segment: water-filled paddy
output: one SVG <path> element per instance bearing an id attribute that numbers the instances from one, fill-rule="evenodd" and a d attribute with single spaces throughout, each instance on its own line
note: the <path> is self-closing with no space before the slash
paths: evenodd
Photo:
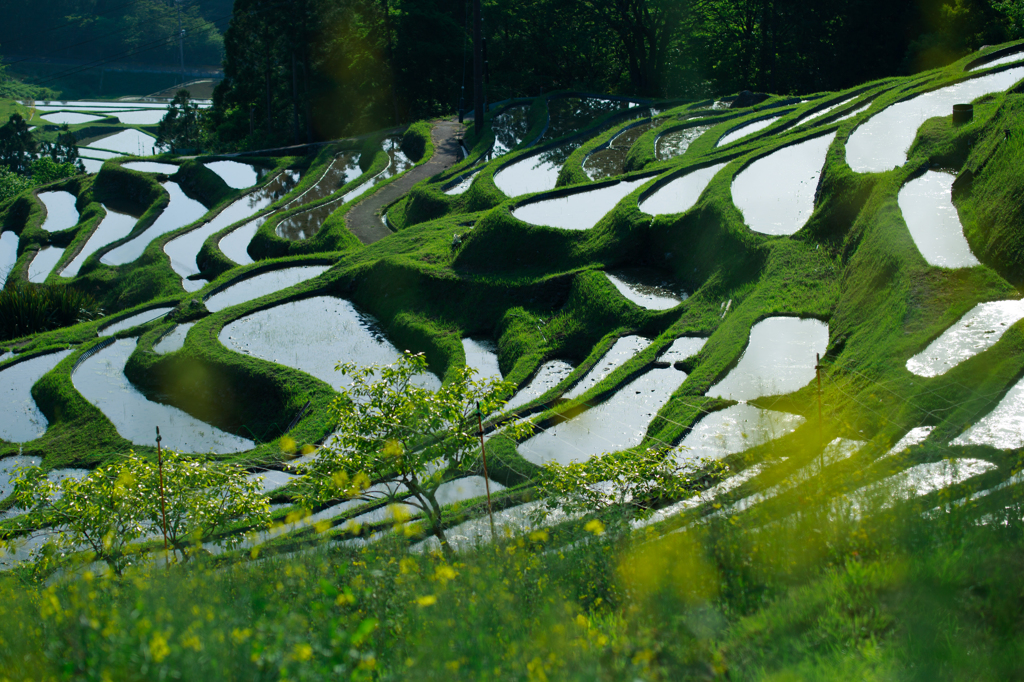
<path id="1" fill-rule="evenodd" d="M 70 354 L 70 349 L 40 356 L 10 365 L 0 371 L 0 438 L 12 442 L 25 442 L 40 437 L 46 430 L 48 421 L 39 409 L 31 395 L 31 388 L 42 376 L 51 370 L 62 360 Z"/>
<path id="2" fill-rule="evenodd" d="M 350 380 L 334 370 L 337 363 L 351 361 L 362 367 L 374 364 L 390 364 L 398 359 L 400 351 L 391 344 L 375 319 L 355 308 L 349 301 L 331 296 L 319 296 L 282 304 L 256 312 L 231 322 L 222 329 L 219 338 L 221 343 L 231 350 L 301 370 L 335 387 L 349 384 Z M 421 383 L 433 390 L 441 385 L 434 375 L 426 375 Z"/>
<path id="3" fill-rule="evenodd" d="M 130 233 L 136 222 L 135 217 L 115 211 L 108 206 L 104 206 L 105 215 L 77 256 L 62 270 L 61 275 L 68 278 L 77 276 L 81 267 L 89 256 L 106 245 L 125 237 Z"/>
<path id="4" fill-rule="evenodd" d="M 106 336 L 115 334 L 149 322 L 164 316 L 173 310 L 173 306 L 164 306 L 149 309 L 122 319 L 112 324 L 101 327 L 99 331 L 99 336 Z"/>
<path id="5" fill-rule="evenodd" d="M 630 102 L 597 98 L 558 97 L 548 100 L 549 118 L 549 124 L 544 136 L 545 139 L 555 139 L 573 132 L 585 126 L 598 117 L 609 112 L 630 107 Z"/>
<path id="6" fill-rule="evenodd" d="M 952 445 L 986 445 L 1003 450 L 1011 450 L 1024 447 L 1024 378 L 1014 384 L 992 411 L 977 421 L 958 437 L 951 442 Z"/>
<path id="7" fill-rule="evenodd" d="M 120 165 L 124 168 L 135 171 L 149 173 L 160 173 L 168 175 L 174 175 L 180 168 L 176 165 L 168 163 L 145 161 L 134 161 L 132 162 L 126 162 Z"/>
<path id="8" fill-rule="evenodd" d="M 462 343 L 466 359 L 466 366 L 476 370 L 477 374 L 474 376 L 474 380 L 481 381 L 487 379 L 502 380 L 502 375 L 499 368 L 496 345 L 488 339 L 481 339 L 463 338 Z"/>
<path id="9" fill-rule="evenodd" d="M 287 203 L 284 208 L 291 208 L 301 205 L 314 202 L 329 196 L 345 185 L 359 176 L 362 172 L 359 166 L 360 154 L 350 152 L 337 155 L 323 172 L 315 184 Z M 293 173 L 290 177 L 297 183 L 297 176 Z"/>
<path id="10" fill-rule="evenodd" d="M 572 152 L 582 145 L 583 140 L 574 140 L 549 150 L 523 158 L 503 168 L 494 175 L 495 185 L 509 197 L 514 197 L 554 189 L 556 185 L 559 170 Z"/>
<path id="11" fill-rule="evenodd" d="M 746 138 L 767 128 L 781 118 L 781 114 L 742 125 L 729 131 L 719 139 L 715 146 L 722 147 L 738 140 Z"/>
<path id="12" fill-rule="evenodd" d="M 796 122 L 793 126 L 794 128 L 805 125 L 813 121 L 820 119 L 824 117 L 845 104 L 850 100 L 850 96 L 841 98 L 834 103 L 824 108 L 805 116 Z"/>
<path id="13" fill-rule="evenodd" d="M 909 431 L 895 443 L 885 456 L 889 456 L 899 454 L 912 447 L 924 442 L 933 431 L 934 427 L 927 426 L 925 427 L 917 427 Z"/>
<path id="14" fill-rule="evenodd" d="M 13 480 L 17 475 L 15 469 L 32 466 L 39 466 L 41 462 L 41 458 L 28 456 L 14 456 L 9 458 L 0 459 L 0 500 L 7 498 L 13 491 Z"/>
<path id="15" fill-rule="evenodd" d="M 103 162 L 98 160 L 87 158 L 83 156 L 80 159 L 87 173 L 91 174 L 99 172 L 102 168 Z"/>
<path id="16" fill-rule="evenodd" d="M 835 137 L 833 133 L 785 147 L 755 161 L 742 170 L 733 180 L 732 195 L 734 203 L 741 211 L 748 226 L 756 232 L 775 235 L 789 235 L 799 230 L 813 213 L 815 193 L 827 151 Z"/>
<path id="17" fill-rule="evenodd" d="M 612 185 L 563 197 L 532 202 L 514 209 L 513 214 L 516 218 L 532 224 L 575 230 L 585 230 L 593 227 L 626 196 L 651 179 L 649 177 L 635 180 L 621 181 Z"/>
<path id="18" fill-rule="evenodd" d="M 153 347 L 154 352 L 158 354 L 164 354 L 173 352 L 181 349 L 189 330 L 194 326 L 195 322 L 189 322 L 187 323 L 179 324 L 172 330 L 163 336 Z"/>
<path id="19" fill-rule="evenodd" d="M 640 444 L 651 421 L 685 379 L 687 374 L 671 368 L 650 370 L 624 386 L 607 400 L 568 420 L 546 429 L 517 446 L 518 452 L 526 459 L 537 464 L 555 460 L 564 465 L 573 460 L 585 461 L 598 454 L 623 450 Z"/>
<path id="20" fill-rule="evenodd" d="M 256 168 L 251 165 L 234 161 L 217 161 L 204 164 L 206 168 L 217 174 L 230 187 L 237 189 L 243 189 L 253 186 L 258 180 L 259 176 Z"/>
<path id="21" fill-rule="evenodd" d="M 480 497 L 484 497 L 487 493 L 485 480 L 484 476 L 469 476 L 446 482 L 437 488 L 435 496 L 439 505 L 444 506 Z M 492 479 L 489 483 L 490 491 L 492 495 L 506 488 Z"/>
<path id="22" fill-rule="evenodd" d="M 963 458 L 916 465 L 899 473 L 859 489 L 853 496 L 857 509 L 867 500 L 881 496 L 887 499 L 891 494 L 900 499 L 919 497 L 963 482 L 998 468 L 994 464 L 981 459 Z"/>
<path id="23" fill-rule="evenodd" d="M 255 446 L 252 441 L 230 434 L 197 419 L 178 408 L 150 401 L 129 382 L 122 371 L 137 343 L 137 339 L 120 339 L 86 359 L 72 374 L 72 380 L 76 389 L 111 421 L 121 436 L 135 444 L 154 445 L 155 428 L 159 426 L 165 448 L 188 453 L 213 452 L 219 454 L 245 451 Z"/>
<path id="24" fill-rule="evenodd" d="M 17 259 L 17 250 L 19 239 L 18 235 L 12 231 L 0 232 L 0 288 L 6 283 L 7 276 L 15 264 Z"/>
<path id="25" fill-rule="evenodd" d="M 46 208 L 46 218 L 42 225 L 42 229 L 51 232 L 65 230 L 77 224 L 79 219 L 79 214 L 76 208 L 77 198 L 71 193 L 64 191 L 41 192 L 37 196 Z"/>
<path id="26" fill-rule="evenodd" d="M 459 195 L 465 193 L 469 188 L 481 168 L 479 168 L 464 176 L 459 182 L 445 190 L 444 193 L 451 196 Z"/>
<path id="27" fill-rule="evenodd" d="M 196 291 L 205 286 L 206 281 L 194 280 L 185 279 L 200 272 L 197 259 L 200 250 L 207 239 L 227 227 L 265 209 L 275 201 L 275 192 L 269 188 L 262 188 L 241 197 L 224 209 L 215 217 L 203 225 L 169 241 L 164 247 L 164 251 L 170 259 L 172 269 L 182 278 L 182 286 L 187 291 Z"/>
<path id="28" fill-rule="evenodd" d="M 65 249 L 52 246 L 43 246 L 38 252 L 29 265 L 28 274 L 29 281 L 35 283 L 43 283 L 54 267 L 64 254 Z"/>
<path id="29" fill-rule="evenodd" d="M 633 335 L 618 338 L 613 345 L 583 378 L 564 395 L 565 398 L 574 398 L 580 396 L 606 378 L 617 368 L 650 345 L 650 340 L 640 336 Z"/>
<path id="30" fill-rule="evenodd" d="M 763 396 L 790 393 L 803 387 L 815 377 L 816 353 L 824 354 L 828 343 L 828 325 L 818 320 L 789 317 L 771 317 L 757 323 L 752 327 L 747 345 L 736 367 L 731 370 L 724 379 L 710 388 L 706 395 L 734 400 L 750 400 Z"/>
<path id="31" fill-rule="evenodd" d="M 118 152 L 106 151 L 99 149 L 95 149 L 88 147 L 80 147 L 80 154 L 83 158 L 90 157 L 97 159 L 104 160 L 124 157 L 125 154 Z"/>
<path id="32" fill-rule="evenodd" d="M 695 126 L 666 133 L 658 137 L 655 142 L 656 158 L 661 161 L 673 158 L 684 154 L 692 143 L 713 126 Z"/>
<path id="33" fill-rule="evenodd" d="M 389 156 L 389 164 L 384 170 L 347 193 L 341 199 L 341 203 L 347 203 L 361 196 L 374 186 L 404 172 L 415 165 L 401 150 L 401 137 L 393 137 L 385 140 L 382 145 L 383 149 Z"/>
<path id="34" fill-rule="evenodd" d="M 495 140 L 489 153 L 490 160 L 506 154 L 521 143 L 528 129 L 528 119 L 529 105 L 519 105 L 507 108 L 500 114 L 494 117 L 491 123 L 491 129 L 495 136 Z"/>
<path id="35" fill-rule="evenodd" d="M 626 158 L 629 150 L 640 136 L 663 122 L 655 120 L 649 120 L 632 126 L 621 132 L 612 139 L 606 148 L 595 151 L 588 155 L 583 164 L 582 168 L 592 180 L 599 180 L 623 174 Z"/>
<path id="36" fill-rule="evenodd" d="M 45 122 L 54 124 L 63 125 L 63 124 L 74 125 L 102 120 L 103 117 L 94 115 L 77 112 L 56 111 L 42 114 L 42 118 Z"/>
<path id="37" fill-rule="evenodd" d="M 931 377 L 940 375 L 962 362 L 994 345 L 1009 327 L 1024 317 L 1024 300 L 1006 300 L 979 304 L 933 341 L 922 351 L 908 360 L 906 365 L 908 370 L 920 376 Z"/>
<path id="38" fill-rule="evenodd" d="M 219 247 L 224 255 L 239 265 L 247 265 L 255 262 L 246 250 L 260 227 L 270 216 L 266 215 L 254 219 L 236 228 L 222 238 L 219 243 Z"/>
<path id="39" fill-rule="evenodd" d="M 126 155 L 149 156 L 155 153 L 155 138 L 134 129 L 125 129 L 112 135 L 91 142 L 88 146 L 98 149 L 121 153 Z"/>
<path id="40" fill-rule="evenodd" d="M 120 265 L 131 262 L 140 257 L 147 246 L 157 237 L 185 226 L 199 219 L 206 213 L 206 209 L 201 203 L 186 196 L 177 183 L 169 181 L 161 184 L 169 194 L 170 200 L 166 207 L 149 228 L 129 241 L 101 256 L 101 262 L 108 265 Z"/>
<path id="41" fill-rule="evenodd" d="M 1018 52 L 1004 56 L 987 63 L 975 67 L 970 71 L 978 70 L 982 70 L 1016 62 L 1024 59 L 1024 52 Z"/>
<path id="42" fill-rule="evenodd" d="M 154 125 L 159 124 L 166 115 L 166 110 L 156 110 L 138 111 L 112 111 L 109 115 L 116 116 L 121 123 L 129 125 Z"/>
<path id="43" fill-rule="evenodd" d="M 326 272 L 329 266 L 316 265 L 284 268 L 264 272 L 240 281 L 214 294 L 205 300 L 205 306 L 211 312 L 217 312 L 231 306 L 261 297 L 290 287 Z"/>
<path id="44" fill-rule="evenodd" d="M 805 421 L 803 417 L 773 410 L 765 410 L 745 404 L 738 404 L 705 416 L 692 427 L 673 454 L 678 460 L 696 462 L 702 458 L 719 459 L 767 443 L 793 431 Z"/>
<path id="45" fill-rule="evenodd" d="M 526 385 L 521 388 L 506 404 L 506 409 L 513 409 L 538 398 L 556 386 L 569 376 L 574 369 L 572 365 L 560 360 L 554 360 L 544 363 Z"/>
<path id="46" fill-rule="evenodd" d="M 704 190 L 715 175 L 725 167 L 725 162 L 708 167 L 698 169 L 676 178 L 659 188 L 644 199 L 639 204 L 640 210 L 650 215 L 681 213 L 686 212 L 696 204 Z"/>
<path id="47" fill-rule="evenodd" d="M 630 268 L 605 272 L 609 280 L 623 296 L 645 309 L 662 310 L 673 308 L 687 298 L 686 294 L 680 291 L 676 285 L 657 271 L 649 268 Z"/>
<path id="48" fill-rule="evenodd" d="M 883 172 L 903 165 L 906 160 L 906 153 L 914 139 L 918 129 L 928 118 L 951 115 L 953 104 L 970 102 L 986 94 L 1003 91 L 1024 77 L 1024 66 L 969 80 L 950 86 L 922 94 L 892 105 L 873 116 L 853 131 L 846 144 L 846 161 L 854 171 L 862 173 Z"/>
<path id="49" fill-rule="evenodd" d="M 339 198 L 313 208 L 298 212 L 279 221 L 275 227 L 276 234 L 280 237 L 294 241 L 309 239 L 318 233 L 325 220 L 337 209 L 341 206 L 343 200 Z"/>
<path id="50" fill-rule="evenodd" d="M 899 192 L 898 201 L 905 222 L 921 254 L 930 265 L 949 268 L 972 267 L 979 264 L 964 235 L 957 210 L 952 201 L 951 193 L 955 175 L 930 170 L 906 183 Z"/>
<path id="51" fill-rule="evenodd" d="M 684 360 L 698 353 L 707 341 L 707 338 L 697 337 L 681 337 L 674 340 L 672 344 L 664 351 L 659 355 L 658 360 L 672 363 Z"/>

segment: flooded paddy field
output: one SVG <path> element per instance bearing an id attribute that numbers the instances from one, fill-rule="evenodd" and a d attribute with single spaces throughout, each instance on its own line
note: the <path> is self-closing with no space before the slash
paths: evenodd
<path id="1" fill-rule="evenodd" d="M 29 201 L 30 218 L 1 207 L 0 276 L 16 265 L 11 282 L 21 287 L 59 280 L 100 300 L 105 319 L 1 340 L 0 487 L 21 448 L 38 463 L 54 452 L 68 471 L 118 456 L 125 441 L 80 452 L 59 433 L 71 423 L 62 406 L 36 405 L 30 389 L 67 383 L 97 409 L 83 433 L 115 430 L 138 449 L 151 448 L 157 424 L 170 448 L 234 455 L 277 504 L 293 507 L 301 470 L 278 471 L 296 450 L 307 462 L 329 438 L 327 388 L 282 368 L 288 367 L 339 389 L 348 385 L 335 364 L 349 360 L 361 367 L 394 362 L 405 349 L 425 353 L 434 371 L 417 382 L 434 390 L 463 362 L 484 378 L 508 377 L 520 384 L 505 408 L 536 424 L 532 437 L 487 441 L 501 467 L 491 490 L 521 496 L 495 520 L 510 532 L 528 528 L 538 464 L 577 461 L 637 447 L 665 447 L 680 465 L 718 459 L 730 469 L 690 500 L 667 499 L 650 527 L 762 509 L 822 473 L 819 454 L 836 489 L 855 491 L 845 468 L 870 470 L 873 482 L 904 466 L 903 482 L 919 496 L 1004 466 L 996 454 L 1024 446 L 1019 288 L 1000 268 L 980 266 L 964 237 L 990 239 L 970 192 L 1014 179 L 993 177 L 999 163 L 974 164 L 978 148 L 1000 151 L 1006 144 L 1005 91 L 1019 78 L 1009 62 L 962 84 L 956 67 L 915 79 L 890 79 L 860 90 L 804 96 L 798 108 L 775 95 L 759 110 L 735 108 L 736 122 L 692 118 L 700 102 L 630 104 L 598 97 L 553 96 L 507 107 L 490 120 L 495 144 L 456 173 L 436 175 L 388 206 L 397 231 L 367 245 L 346 242 L 344 213 L 380 184 L 413 167 L 394 131 L 379 134 L 378 172 L 363 177 L 357 152 L 333 148 L 297 193 L 301 173 L 287 169 L 270 180 L 254 165 L 201 154 L 191 161 L 170 155 L 123 163 L 138 176 L 112 170 L 125 154 L 152 153 L 153 137 L 105 120 L 112 133 L 81 140 L 91 170 L 109 158 L 108 176 L 137 184 L 149 198 L 135 203 L 104 176 L 53 185 Z M 279 384 L 291 430 L 253 419 L 253 433 L 276 434 L 266 443 L 216 428 L 133 387 L 123 370 L 138 347 L 131 371 L 153 372 L 203 352 L 225 371 L 300 379 Z M 437 489 L 441 505 L 474 500 L 471 517 L 448 530 L 455 547 L 490 541 L 479 470 Z M 925 148 L 906 154 L 923 121 L 939 116 L 925 131 L 935 150 L 964 139 L 973 183 L 952 204 L 952 181 L 968 168 L 936 168 Z M 41 113 L 143 121 L 163 115 L 163 107 L 55 103 Z M 336 524 L 331 541 L 365 543 L 340 532 L 343 522 L 378 523 L 391 512 L 341 500 L 311 517 Z M 971 129 L 947 126 L 951 105 L 987 93 Z M 149 228 L 130 235 L 152 204 L 159 183 L 171 199 Z M 259 537 L 253 544 L 311 536 L 313 520 Z M 84 344 L 106 343 L 73 371 L 57 363 Z M 263 167 L 309 169 L 308 157 L 257 162 Z M 197 303 L 201 275 L 229 284 Z M 858 173 L 903 167 L 882 179 L 855 179 L 843 161 Z M 819 426 L 815 375 L 820 353 L 823 410 Z M 593 152 L 578 166 L 563 168 L 580 145 Z M 293 301 L 289 295 L 314 277 L 316 289 Z M 930 461 L 941 457 L 962 463 L 960 474 Z M 254 276 L 244 267 L 259 258 L 273 259 Z M 555 145 L 500 158 L 531 142 Z M 219 238 L 217 247 L 199 269 L 198 253 Z M 778 135 L 765 134 L 785 116 L 793 123 Z M 982 301 L 955 323 L 948 313 Z M 700 138 L 713 128 L 724 133 L 716 142 Z M 488 432 L 502 417 L 483 415 Z M 330 235 L 320 228 L 332 214 Z"/>

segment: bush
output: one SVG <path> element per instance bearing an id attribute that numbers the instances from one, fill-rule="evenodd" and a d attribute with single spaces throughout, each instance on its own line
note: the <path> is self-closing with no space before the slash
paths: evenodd
<path id="1" fill-rule="evenodd" d="M 98 304 L 94 298 L 64 284 L 34 286 L 22 284 L 13 284 L 0 292 L 0 339 L 12 339 L 34 333 L 71 325 L 94 318 L 99 312 Z"/>

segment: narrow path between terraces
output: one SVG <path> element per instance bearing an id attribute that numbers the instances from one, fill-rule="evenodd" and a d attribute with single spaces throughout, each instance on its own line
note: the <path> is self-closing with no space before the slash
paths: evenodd
<path id="1" fill-rule="evenodd" d="M 365 199 L 347 212 L 345 218 L 346 227 L 365 244 L 371 244 L 391 234 L 391 230 L 385 225 L 380 214 L 384 207 L 396 201 L 409 192 L 415 184 L 436 174 L 450 167 L 460 160 L 459 145 L 457 140 L 464 126 L 455 121 L 441 121 L 434 124 L 431 134 L 435 152 L 429 161 L 408 171 L 401 177 Z"/>

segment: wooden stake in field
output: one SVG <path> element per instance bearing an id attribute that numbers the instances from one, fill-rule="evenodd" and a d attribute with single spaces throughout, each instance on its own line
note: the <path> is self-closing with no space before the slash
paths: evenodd
<path id="1" fill-rule="evenodd" d="M 819 475 L 823 474 L 824 464 L 823 422 L 822 412 L 821 393 L 821 375 L 820 354 L 816 353 L 816 362 L 815 366 L 817 383 L 817 398 L 819 421 L 819 462 Z"/>
<path id="2" fill-rule="evenodd" d="M 496 536 L 490 492 L 489 483 L 489 476 L 487 468 L 484 440 L 484 435 L 482 425 L 482 413 L 479 402 L 477 402 L 477 411 L 480 443 L 484 474 L 489 517 L 492 536 L 492 542 L 494 542 Z"/>
<path id="3" fill-rule="evenodd" d="M 162 529 L 165 553 L 167 552 L 168 546 L 165 498 L 164 491 L 163 469 L 162 464 L 162 453 L 161 444 L 162 438 L 159 431 L 158 425 L 156 428 L 156 439 L 158 455 L 159 485 L 159 491 L 161 504 L 162 518 Z"/>

